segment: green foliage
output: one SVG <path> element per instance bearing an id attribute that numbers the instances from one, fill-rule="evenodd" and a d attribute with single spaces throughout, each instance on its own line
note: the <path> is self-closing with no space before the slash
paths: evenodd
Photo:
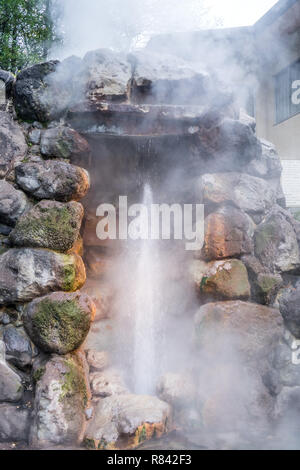
<path id="1" fill-rule="evenodd" d="M 21 69 L 34 63 L 42 61 L 47 59 L 50 48 L 56 43 L 61 42 L 56 26 L 61 13 L 58 0 L 0 0 L 0 68 L 16 73 Z"/>

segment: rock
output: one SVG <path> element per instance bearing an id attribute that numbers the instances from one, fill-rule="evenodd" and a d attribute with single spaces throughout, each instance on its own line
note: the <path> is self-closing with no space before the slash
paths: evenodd
<path id="1" fill-rule="evenodd" d="M 279 305 L 279 309 L 281 313 L 284 320 L 285 324 L 288 329 L 295 337 L 300 339 L 300 312 L 299 307 L 300 303 L 300 279 L 296 284 L 282 289 L 278 294 L 277 301 Z"/>
<path id="2" fill-rule="evenodd" d="M 195 260 L 193 265 L 194 273 L 194 279 L 198 292 L 203 298 L 222 300 L 248 300 L 250 297 L 250 286 L 246 267 L 240 260 L 232 259 L 228 259 L 223 261 L 216 261 L 206 264 L 199 260 Z"/>
<path id="3" fill-rule="evenodd" d="M 200 128 L 197 134 L 197 149 L 202 159 L 207 158 L 205 165 L 208 173 L 235 171 L 244 171 L 246 165 L 254 159 L 259 159 L 261 155 L 262 151 L 261 145 L 250 127 L 237 120 L 226 118 L 224 120 L 209 127 L 204 126 Z"/>
<path id="4" fill-rule="evenodd" d="M 12 169 L 15 163 L 23 160 L 27 153 L 28 148 L 26 142 L 25 137 L 21 129 L 12 119 L 10 114 L 5 112 L 0 111 L 0 178 L 4 178 L 11 168 Z"/>
<path id="5" fill-rule="evenodd" d="M 84 157 L 88 157 L 90 153 L 90 148 L 88 143 L 85 138 L 84 138 L 73 129 L 66 127 L 58 127 L 45 130 L 42 134 L 40 147 L 42 155 L 47 158 L 63 158 L 68 159 Z"/>
<path id="6" fill-rule="evenodd" d="M 0 256 L 0 303 L 8 305 L 18 302 L 26 302 L 31 300 L 36 297 L 42 296 L 51 292 L 61 290 L 69 292 L 75 291 L 83 285 L 86 277 L 85 270 L 82 260 L 78 255 L 66 255 L 40 249 L 11 249 Z"/>
<path id="7" fill-rule="evenodd" d="M 8 404 L 0 404 L 0 442 L 21 442 L 19 441 L 27 442 L 28 440 L 29 429 L 30 421 L 30 411 L 27 409 Z"/>
<path id="8" fill-rule="evenodd" d="M 89 177 L 87 172 L 81 168 L 62 161 L 44 161 L 46 162 L 28 163 L 23 163 L 16 168 L 16 180 L 18 185 L 25 191 L 37 199 L 55 199 L 59 201 L 66 202 L 72 200 L 80 200 L 85 196 L 89 188 Z"/>
<path id="9" fill-rule="evenodd" d="M 246 255 L 242 257 L 242 261 L 245 265 L 247 269 L 250 283 L 251 285 L 251 298 L 256 302 L 261 304 L 268 305 L 272 304 L 279 290 L 283 286 L 283 281 L 282 277 L 278 274 L 273 274 L 269 272 L 266 268 L 264 268 L 256 257 L 250 255 Z"/>
<path id="10" fill-rule="evenodd" d="M 50 61 L 43 63 L 37 64 L 21 71 L 17 76 L 14 88 L 14 105 L 19 118 L 30 122 L 37 121 L 44 123 L 51 121 L 60 117 L 64 112 L 70 101 L 71 87 L 61 81 L 58 73 L 59 61 Z"/>
<path id="11" fill-rule="evenodd" d="M 195 317 L 195 329 L 196 333 L 195 340 L 200 350 L 207 355 L 216 357 L 220 360 L 233 354 L 237 356 L 244 366 L 248 365 L 255 370 L 261 370 L 264 374 L 266 365 L 265 361 L 276 346 L 283 335 L 283 322 L 279 310 L 255 304 L 238 301 L 223 302 L 209 303 L 201 307 Z"/>
<path id="12" fill-rule="evenodd" d="M 114 395 L 123 395 L 128 393 L 128 390 L 120 374 L 116 369 L 111 368 L 101 372 L 94 372 L 90 374 L 90 380 L 92 395 L 97 397 L 105 398 Z"/>
<path id="13" fill-rule="evenodd" d="M 38 248 L 47 248 L 54 251 L 65 252 L 69 251 L 74 245 L 78 238 L 84 211 L 82 205 L 73 201 L 65 204 L 54 201 L 50 201 L 44 200 L 36 205 L 19 219 L 15 228 L 10 234 L 10 239 L 13 245 L 19 247 L 24 246 Z"/>
<path id="14" fill-rule="evenodd" d="M 5 344 L 6 350 L 6 360 L 13 365 L 19 369 L 24 370 L 32 365 L 32 359 L 33 353 L 30 341 L 27 336 L 23 328 L 16 328 L 13 326 L 4 329 L 3 335 L 3 339 Z"/>
<path id="15" fill-rule="evenodd" d="M 41 136 L 41 130 L 39 129 L 33 129 L 29 132 L 28 137 L 28 139 L 30 143 L 34 145 L 38 145 L 40 144 Z"/>
<path id="16" fill-rule="evenodd" d="M 299 356 L 299 352 L 291 348 L 282 340 L 277 347 L 274 353 L 273 366 L 276 371 L 278 375 L 278 380 L 280 387 L 285 386 L 289 387 L 300 386 L 300 377 Z"/>
<path id="17" fill-rule="evenodd" d="M 0 80 L 5 83 L 6 93 L 6 97 L 7 99 L 11 97 L 12 90 L 14 81 L 14 77 L 12 73 L 6 71 L 1 69 L 0 72 Z"/>
<path id="18" fill-rule="evenodd" d="M 88 296 L 79 292 L 73 293 L 69 293 L 55 292 L 55 293 L 33 300 L 27 307 L 23 315 L 24 322 L 24 326 L 29 336 L 36 345 L 38 347 L 45 352 L 50 353 L 54 353 L 62 355 L 67 354 L 79 348 L 87 336 L 90 326 L 95 314 L 95 307 Z"/>
<path id="19" fill-rule="evenodd" d="M 290 221 L 289 217 L 283 209 L 274 206 L 274 209 L 268 214 L 257 228 L 254 237 L 255 251 L 256 255 L 262 264 L 272 273 L 282 273 L 296 270 L 300 268 L 300 257 L 297 236 L 294 228 Z"/>
<path id="20" fill-rule="evenodd" d="M 99 351 L 91 350 L 91 349 L 86 351 L 87 362 L 90 368 L 90 370 L 102 371 L 104 369 L 108 367 L 110 360 L 109 362 L 109 357 L 108 352 L 104 351 Z"/>
<path id="21" fill-rule="evenodd" d="M 239 119 L 243 124 L 247 125 L 251 128 L 254 133 L 256 129 L 256 122 L 255 118 L 247 114 L 247 112 L 243 109 L 241 108 L 240 110 Z"/>
<path id="22" fill-rule="evenodd" d="M 21 400 L 23 393 L 23 388 L 20 377 L 6 364 L 5 357 L 5 344 L 0 340 L 0 402 L 18 402 Z"/>
<path id="23" fill-rule="evenodd" d="M 209 75 L 204 71 L 196 70 L 188 63 L 178 57 L 159 54 L 152 54 L 143 51 L 140 53 L 130 54 L 129 59 L 134 67 L 132 89 L 132 99 L 137 102 L 141 103 L 186 105 L 187 104 L 200 104 L 207 103 L 209 99 L 208 95 L 211 90 L 211 83 Z"/>
<path id="24" fill-rule="evenodd" d="M 108 255 L 102 250 L 95 247 L 88 247 L 85 252 L 84 260 L 86 265 L 86 268 L 88 273 L 88 277 L 94 279 L 98 279 L 103 278 L 109 273 L 112 266 L 112 257 Z"/>
<path id="25" fill-rule="evenodd" d="M 159 379 L 157 387 L 157 393 L 159 398 L 164 401 L 177 408 L 182 408 L 189 407 L 194 404 L 196 397 L 196 389 L 195 384 L 191 376 L 187 374 L 167 373 Z"/>
<path id="26" fill-rule="evenodd" d="M 275 147 L 273 144 L 263 139 L 259 139 L 262 146 L 262 155 L 257 159 L 252 160 L 248 166 L 246 172 L 256 177 L 270 179 L 280 178 L 282 171 L 282 167 L 280 159 Z"/>
<path id="27" fill-rule="evenodd" d="M 300 387 L 298 386 L 296 387 L 284 387 L 281 392 L 277 399 L 275 410 L 275 417 L 278 419 L 284 420 L 286 424 L 292 433 L 293 428 L 297 425 L 298 431 L 299 432 L 299 424 L 300 410 Z"/>
<path id="28" fill-rule="evenodd" d="M 266 180 L 245 174 L 232 172 L 233 173 L 226 173 L 206 174 L 201 177 L 199 182 L 202 199 L 204 204 L 220 205 L 221 204 L 230 204 L 250 214 L 265 213 L 275 204 L 276 197 L 275 193 Z"/>
<path id="29" fill-rule="evenodd" d="M 1 223 L 5 224 L 11 227 L 15 225 L 17 221 L 29 206 L 28 200 L 25 194 L 21 191 L 17 190 L 10 184 L 3 180 L 0 180 L 0 219 Z"/>
<path id="30" fill-rule="evenodd" d="M 238 257 L 244 254 L 250 254 L 253 250 L 253 244 L 251 239 L 254 232 L 254 224 L 250 218 L 243 212 L 233 207 L 225 207 L 219 209 L 215 212 L 207 216 L 205 220 L 205 234 L 204 245 L 202 251 L 202 255 L 205 260 L 223 259 L 230 257 Z"/>
<path id="31" fill-rule="evenodd" d="M 87 281 L 83 287 L 82 292 L 88 294 L 92 299 L 96 306 L 96 311 L 95 322 L 101 321 L 101 320 L 109 318 L 111 313 L 111 307 L 113 302 L 115 291 L 114 293 L 114 288 L 110 283 L 102 284 L 100 285 L 98 280 L 96 281 L 89 278 L 89 275 Z"/>
<path id="32" fill-rule="evenodd" d="M 160 437 L 169 430 L 171 419 L 171 409 L 169 405 L 152 396 L 134 395 L 117 395 L 100 400 L 96 408 L 94 418 L 90 423 L 86 432 L 85 443 L 87 447 L 91 448 L 111 450 L 125 449 L 131 449 L 135 448 L 141 443 L 154 437 Z"/>
<path id="33" fill-rule="evenodd" d="M 88 52 L 83 59 L 83 71 L 81 79 L 84 88 L 86 92 L 86 98 L 92 103 L 105 100 L 122 102 L 127 101 L 130 88 L 131 78 L 132 74 L 131 70 L 131 66 L 127 60 L 125 55 L 111 51 L 107 49 L 100 49 L 94 51 Z"/>
<path id="34" fill-rule="evenodd" d="M 87 392 L 84 366 L 78 355 L 73 354 L 62 357 L 54 355 L 47 361 L 41 373 L 36 385 L 36 391 L 34 405 L 34 420 L 31 429 L 31 445 L 38 447 L 48 447 L 52 445 L 78 444 L 82 439 L 85 421 L 85 409 L 87 402 Z"/>

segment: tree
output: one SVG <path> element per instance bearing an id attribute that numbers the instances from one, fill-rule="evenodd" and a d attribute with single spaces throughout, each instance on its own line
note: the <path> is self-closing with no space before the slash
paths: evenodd
<path id="1" fill-rule="evenodd" d="M 0 68 L 10 71 L 14 73 L 23 68 L 34 63 L 47 59 L 49 51 L 53 44 L 61 40 L 56 28 L 57 18 L 60 14 L 59 5 L 56 0 L 0 0 Z"/>

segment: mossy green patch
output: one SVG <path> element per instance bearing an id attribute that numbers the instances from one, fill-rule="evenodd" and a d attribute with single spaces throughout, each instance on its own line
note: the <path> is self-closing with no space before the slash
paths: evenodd
<path id="1" fill-rule="evenodd" d="M 81 367 L 76 364 L 73 359 L 65 359 L 65 363 L 67 370 L 64 377 L 64 382 L 62 385 L 62 391 L 60 397 L 60 401 L 64 401 L 65 399 L 69 399 L 76 395 L 80 395 L 82 402 L 82 408 L 84 409 L 87 404 L 87 393 L 85 381 L 83 377 L 82 371 Z"/>
<path id="2" fill-rule="evenodd" d="M 259 255 L 263 253 L 266 249 L 270 243 L 276 241 L 277 236 L 277 232 L 278 230 L 274 224 L 270 222 L 270 223 L 266 224 L 257 231 L 255 235 L 255 244 L 256 254 Z"/>
<path id="3" fill-rule="evenodd" d="M 37 309 L 32 318 L 32 322 L 34 333 L 36 337 L 36 341 L 40 343 L 46 350 L 57 347 L 59 352 L 70 352 L 78 348 L 81 344 L 90 327 L 90 317 L 80 307 L 75 299 L 56 301 L 49 299 L 44 299 L 37 305 Z"/>
<path id="4" fill-rule="evenodd" d="M 46 369 L 44 368 L 46 367 L 42 367 L 38 369 L 33 373 L 33 381 L 36 383 L 40 381 L 44 374 Z"/>

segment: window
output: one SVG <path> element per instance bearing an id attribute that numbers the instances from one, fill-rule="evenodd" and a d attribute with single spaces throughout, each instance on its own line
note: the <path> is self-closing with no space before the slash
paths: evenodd
<path id="1" fill-rule="evenodd" d="M 299 113 L 300 113 L 300 100 L 298 105 L 292 98 L 293 94 L 298 90 L 292 87 L 296 81 L 300 81 L 300 59 L 298 61 L 292 64 L 288 67 L 283 70 L 275 76 L 275 94 L 276 116 L 276 124 L 280 123 Z M 298 94 L 300 98 L 300 91 Z"/>

